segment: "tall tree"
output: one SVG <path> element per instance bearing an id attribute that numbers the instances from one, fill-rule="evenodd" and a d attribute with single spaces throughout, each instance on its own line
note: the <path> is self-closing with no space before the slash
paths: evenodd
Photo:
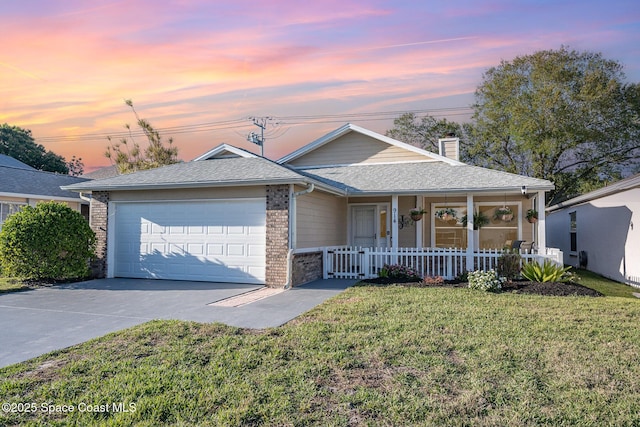
<path id="1" fill-rule="evenodd" d="M 82 158 L 76 158 L 76 156 L 72 156 L 71 160 L 67 162 L 67 166 L 69 171 L 69 175 L 74 176 L 79 176 L 83 175 L 84 171 L 84 165 L 82 161 Z"/>
<path id="2" fill-rule="evenodd" d="M 64 157 L 47 150 L 41 145 L 36 143 L 31 134 L 30 130 L 25 129 L 15 126 L 11 126 L 5 123 L 0 126 L 0 153 L 14 158 L 36 169 L 40 170 L 67 174 L 69 169 Z"/>
<path id="3" fill-rule="evenodd" d="M 540 51 L 530 55 L 516 57 L 513 61 L 502 61 L 499 66 L 491 68 L 484 74 L 475 94 L 475 111 L 469 137 L 473 143 L 466 148 L 472 163 L 553 181 L 557 187 L 548 202 L 552 204 L 616 179 L 640 157 L 640 90 L 637 84 L 626 84 L 622 65 L 616 61 L 604 59 L 600 53 L 579 52 L 562 47 L 558 50 Z"/>
<path id="4" fill-rule="evenodd" d="M 397 140 L 437 153 L 439 150 L 438 143 L 438 139 L 453 134 L 460 137 L 463 133 L 463 129 L 460 124 L 443 119 L 437 119 L 429 115 L 420 117 L 413 113 L 405 113 L 394 120 L 394 127 L 386 132 L 386 135 Z"/>
<path id="5" fill-rule="evenodd" d="M 118 142 L 113 142 L 110 136 L 108 139 L 110 143 L 104 155 L 114 162 L 120 173 L 124 174 L 142 170 L 150 169 L 179 162 L 178 157 L 178 148 L 172 145 L 173 139 L 169 138 L 166 146 L 159 132 L 146 120 L 139 117 L 137 112 L 134 107 L 132 100 L 125 100 L 125 104 L 131 108 L 135 116 L 138 126 L 149 143 L 143 151 L 140 146 L 134 139 L 134 135 L 130 125 L 126 124 L 125 127 L 129 132 L 129 138 L 123 138 Z"/>

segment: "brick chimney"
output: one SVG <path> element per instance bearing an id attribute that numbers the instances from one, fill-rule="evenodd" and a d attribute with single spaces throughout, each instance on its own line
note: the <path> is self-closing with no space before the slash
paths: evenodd
<path id="1" fill-rule="evenodd" d="M 459 138 L 454 136 L 453 134 L 449 134 L 444 138 L 438 139 L 439 153 L 442 156 L 449 158 L 453 160 L 459 161 Z"/>

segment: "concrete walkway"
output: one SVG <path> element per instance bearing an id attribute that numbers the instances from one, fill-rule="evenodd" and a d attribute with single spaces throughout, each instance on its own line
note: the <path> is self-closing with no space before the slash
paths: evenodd
<path id="1" fill-rule="evenodd" d="M 234 307 L 228 307 L 210 304 L 263 288 L 258 285 L 129 279 L 103 279 L 38 289 L 29 291 L 0 294 L 0 367 L 16 363 L 59 349 L 74 345 L 102 335 L 156 319 L 172 319 L 205 322 L 219 322 L 233 326 L 259 329 L 280 326 L 344 290 L 356 282 L 352 280 L 320 280 L 251 302 Z"/>

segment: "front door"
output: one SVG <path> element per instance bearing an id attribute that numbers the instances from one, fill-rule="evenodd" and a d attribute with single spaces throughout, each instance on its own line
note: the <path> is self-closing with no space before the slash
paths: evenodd
<path id="1" fill-rule="evenodd" d="M 376 205 L 360 205 L 351 207 L 351 245 L 361 247 L 388 247 L 388 207 L 385 203 Z"/>

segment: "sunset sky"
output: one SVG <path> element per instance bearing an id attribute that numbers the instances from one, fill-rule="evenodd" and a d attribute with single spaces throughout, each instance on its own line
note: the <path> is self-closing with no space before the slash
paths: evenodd
<path id="1" fill-rule="evenodd" d="M 484 71 L 504 60 L 546 49 L 570 48 L 600 52 L 607 58 L 622 62 L 629 82 L 640 82 L 640 7 L 637 0 L 524 1 L 498 0 L 293 1 L 129 0 L 23 0 L 2 2 L 0 9 L 0 39 L 3 45 L 0 60 L 0 122 L 31 129 L 37 142 L 70 160 L 72 155 L 82 157 L 87 171 L 110 164 L 103 154 L 108 144 L 106 135 L 119 136 L 135 119 L 123 100 L 132 99 L 140 116 L 149 120 L 166 137 L 173 137 L 182 160 L 190 160 L 223 142 L 259 152 L 259 148 L 246 141 L 247 133 L 258 130 L 247 117 L 271 116 L 265 155 L 275 159 L 349 121 L 381 133 L 392 127 L 392 119 L 402 111 L 414 110 L 456 120 L 467 120 L 474 91 Z"/>

